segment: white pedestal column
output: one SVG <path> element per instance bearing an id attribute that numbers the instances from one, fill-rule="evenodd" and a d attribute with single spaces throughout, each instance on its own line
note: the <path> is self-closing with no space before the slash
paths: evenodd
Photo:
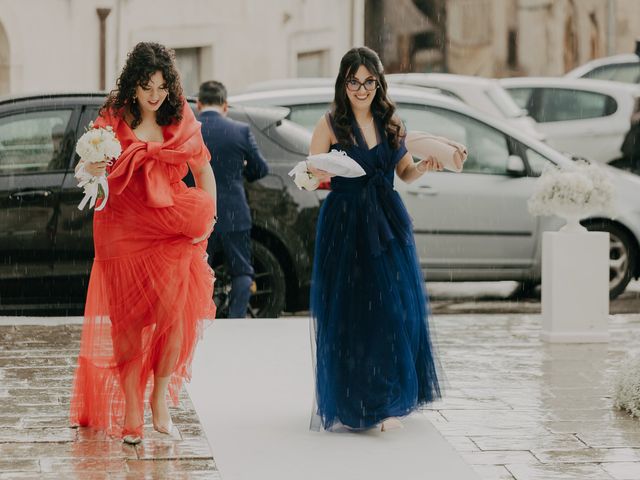
<path id="1" fill-rule="evenodd" d="M 543 236 L 542 263 L 542 340 L 554 343 L 584 343 L 607 342 L 609 338 L 608 325 L 609 303 L 609 234 L 602 232 L 576 233 L 558 232 L 544 232 Z"/>

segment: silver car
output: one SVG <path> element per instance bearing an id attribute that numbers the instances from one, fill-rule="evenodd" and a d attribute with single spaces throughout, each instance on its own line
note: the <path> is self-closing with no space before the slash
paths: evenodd
<path id="1" fill-rule="evenodd" d="M 431 93 L 437 93 L 454 98 L 486 114 L 503 120 L 515 126 L 530 135 L 540 140 L 544 140 L 546 136 L 536 129 L 536 122 L 528 115 L 526 110 L 519 107 L 501 85 L 498 80 L 474 76 L 432 73 L 406 73 L 402 74 L 389 74 L 385 76 L 389 85 L 395 85 L 407 88 L 414 88 Z M 325 87 L 333 87 L 336 79 L 328 77 L 312 77 L 310 78 L 290 78 L 266 81 L 255 83 L 246 88 L 243 93 L 247 93 L 304 88 Z"/>
<path id="2" fill-rule="evenodd" d="M 572 160 L 544 144 L 501 121 L 471 109 L 462 103 L 444 96 L 390 86 L 389 95 L 396 102 L 399 115 L 409 130 L 420 130 L 447 137 L 467 145 L 469 154 L 463 173 L 439 172 L 429 173 L 410 185 L 398 180 L 395 184 L 413 219 L 415 236 L 423 270 L 427 278 L 434 281 L 495 280 L 515 280 L 530 283 L 539 282 L 541 273 L 541 241 L 543 231 L 557 231 L 564 223 L 559 217 L 534 217 L 528 212 L 527 203 L 535 183 L 545 164 L 568 165 Z M 615 218 L 597 215 L 582 222 L 591 230 L 610 232 L 610 296 L 614 298 L 623 292 L 630 279 L 640 275 L 639 251 L 640 227 L 640 177 L 603 165 L 610 172 L 617 194 L 617 214 Z M 310 88 L 260 92 L 232 97 L 230 103 L 288 107 L 291 120 L 311 129 L 328 108 L 334 93 L 332 88 Z"/>
<path id="3" fill-rule="evenodd" d="M 563 77 L 522 77 L 500 79 L 500 83 L 512 96 L 518 105 L 526 109 L 536 122 L 536 128 L 545 134 L 547 143 L 555 149 L 587 158 L 591 160 L 607 163 L 620 157 L 623 140 L 631 126 L 631 118 L 640 108 L 640 87 L 636 85 L 596 80 L 567 78 Z"/>
<path id="4" fill-rule="evenodd" d="M 545 135 L 536 128 L 536 122 L 528 115 L 526 110 L 519 107 L 496 79 L 473 76 L 437 73 L 406 73 L 404 74 L 391 74 L 386 76 L 387 81 L 391 84 L 441 89 L 442 93 L 447 94 L 488 115 L 502 120 L 512 125 L 538 140 L 545 140 Z"/>
<path id="5" fill-rule="evenodd" d="M 582 65 L 567 73 L 564 77 L 575 78 L 583 78 L 604 80 L 636 84 L 640 83 L 640 39 L 636 44 L 636 54 L 622 54 L 596 59 Z"/>

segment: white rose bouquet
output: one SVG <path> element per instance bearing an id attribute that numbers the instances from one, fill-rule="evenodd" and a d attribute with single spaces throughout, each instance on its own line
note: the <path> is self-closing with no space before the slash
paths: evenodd
<path id="1" fill-rule="evenodd" d="M 557 215 L 565 217 L 583 217 L 595 212 L 613 214 L 614 189 L 608 174 L 600 167 L 590 162 L 578 161 L 569 168 L 561 169 L 552 165 L 545 169 L 535 185 L 534 192 L 528 202 L 529 211 L 534 215 Z"/>
<path id="2" fill-rule="evenodd" d="M 102 210 L 106 205 L 108 197 L 108 186 L 106 175 L 94 176 L 87 172 L 85 168 L 85 162 L 94 163 L 106 161 L 111 165 L 111 161 L 117 159 L 121 153 L 121 146 L 115 135 L 111 126 L 103 128 L 93 128 L 93 123 L 89 123 L 89 128 L 78 141 L 76 147 L 76 151 L 83 162 L 77 170 L 74 177 L 79 181 L 78 186 L 84 188 L 84 197 L 78 206 L 78 209 L 82 210 L 88 202 L 90 209 L 94 207 L 99 196 L 104 198 L 99 207 L 95 208 L 96 211 Z"/>

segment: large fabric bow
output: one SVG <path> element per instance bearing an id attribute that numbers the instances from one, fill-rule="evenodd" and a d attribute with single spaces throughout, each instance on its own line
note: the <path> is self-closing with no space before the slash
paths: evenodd
<path id="1" fill-rule="evenodd" d="M 120 117 L 109 115 L 100 118 L 95 122 L 95 126 L 101 126 L 101 121 L 107 124 L 116 124 L 114 128 L 118 133 L 118 138 L 126 145 L 122 139 L 127 138 L 131 142 L 116 161 L 108 176 L 109 187 L 112 194 L 117 195 L 122 193 L 129 183 L 132 177 L 140 169 L 142 173 L 147 206 L 158 208 L 173 206 L 174 202 L 170 185 L 171 181 L 170 176 L 167 171 L 167 167 L 178 167 L 185 164 L 190 160 L 204 155 L 209 161 L 210 155 L 203 142 L 200 123 L 196 119 L 186 100 L 183 109 L 183 119 L 178 123 L 167 126 L 164 130 L 165 142 L 144 142 L 138 139 L 133 132 Z"/>

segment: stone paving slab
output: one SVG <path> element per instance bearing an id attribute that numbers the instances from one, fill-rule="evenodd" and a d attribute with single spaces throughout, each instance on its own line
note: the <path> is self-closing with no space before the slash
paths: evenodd
<path id="1" fill-rule="evenodd" d="M 640 353 L 640 315 L 613 315 L 610 322 L 611 340 L 609 344 L 546 344 L 540 341 L 540 316 L 534 315 L 434 316 L 438 348 L 446 378 L 445 398 L 423 412 L 485 480 L 640 480 L 640 421 L 613 407 L 612 381 L 626 355 Z"/>
<path id="2" fill-rule="evenodd" d="M 600 464 L 565 464 L 561 465 L 553 464 L 530 465 L 514 464 L 505 466 L 507 470 L 511 473 L 514 479 L 519 480 L 619 480 L 619 477 L 614 477 L 608 474 Z"/>
<path id="3" fill-rule="evenodd" d="M 181 394 L 179 406 L 171 409 L 175 426 L 171 436 L 159 434 L 152 429 L 149 410 L 145 414 L 145 440 L 140 444 L 132 447 L 89 428 L 70 428 L 68 418 L 70 392 L 79 344 L 81 326 L 77 324 L 64 325 L 0 325 L 0 479 L 130 480 L 151 479 L 219 479 L 220 477 L 205 435 L 186 391 Z"/>
<path id="4" fill-rule="evenodd" d="M 604 463 L 600 465 L 604 470 L 614 478 L 618 480 L 636 480 L 640 479 L 640 462 L 619 462 L 617 463 Z"/>

